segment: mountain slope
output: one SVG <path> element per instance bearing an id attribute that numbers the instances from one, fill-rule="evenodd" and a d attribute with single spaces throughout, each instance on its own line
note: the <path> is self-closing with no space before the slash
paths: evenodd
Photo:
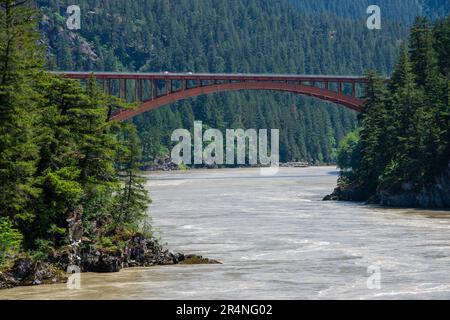
<path id="1" fill-rule="evenodd" d="M 402 42 L 407 38 L 407 29 L 396 22 L 385 21 L 382 31 L 367 30 L 364 23 L 351 18 L 312 10 L 300 10 L 288 0 L 232 0 L 228 1 L 210 0 L 191 1 L 185 0 L 81 0 L 82 28 L 78 33 L 64 29 L 64 12 L 70 1 L 40 0 L 36 2 L 45 15 L 41 26 L 49 49 L 49 69 L 69 70 L 160 71 L 287 73 L 326 74 L 362 74 L 367 68 L 374 68 L 389 75 Z M 341 107 L 291 94 L 262 92 L 218 93 L 185 101 L 139 116 L 135 120 L 145 147 L 144 158 L 150 161 L 155 155 L 169 152 L 171 131 L 180 127 L 191 129 L 194 119 L 219 129 L 240 127 L 249 128 L 281 128 L 281 160 L 305 160 L 313 162 L 334 162 L 334 150 L 339 140 L 356 125 L 356 114 Z M 330 1 L 307 1 L 323 7 Z"/>

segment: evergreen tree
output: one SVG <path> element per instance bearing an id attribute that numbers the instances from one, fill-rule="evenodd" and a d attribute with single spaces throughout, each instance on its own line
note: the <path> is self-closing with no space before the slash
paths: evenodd
<path id="1" fill-rule="evenodd" d="M 411 30 L 410 53 L 417 84 L 424 92 L 424 100 L 418 113 L 421 117 L 418 124 L 422 127 L 419 130 L 422 141 L 420 142 L 422 154 L 421 159 L 421 165 L 425 167 L 425 172 L 432 173 L 426 177 L 434 177 L 442 168 L 443 164 L 441 161 L 448 156 L 443 154 L 444 150 L 443 145 L 441 140 L 445 134 L 446 129 L 442 128 L 443 120 L 448 111 L 448 107 L 443 99 L 445 95 L 447 84 L 444 76 L 441 72 L 446 70 L 439 70 L 438 55 L 434 49 L 435 39 L 432 26 L 426 18 L 418 17 Z"/>
<path id="2" fill-rule="evenodd" d="M 437 52 L 439 64 L 439 68 L 444 75 L 449 79 L 450 67 L 450 54 L 449 56 L 450 48 L 450 14 L 448 17 L 440 19 L 436 24 L 434 28 L 434 33 L 435 37 L 434 46 L 436 52 Z"/>
<path id="3" fill-rule="evenodd" d="M 0 262 L 3 266 L 6 257 L 12 256 L 23 249 L 39 252 L 69 244 L 68 219 L 76 214 L 81 217 L 84 227 L 84 235 L 91 237 L 92 241 L 100 246 L 102 237 L 114 236 L 117 224 L 131 232 L 138 231 L 150 200 L 145 190 L 144 180 L 136 175 L 138 169 L 137 158 L 141 156 L 135 129 L 125 128 L 123 133 L 120 124 L 110 120 L 113 110 L 132 107 L 119 99 L 105 96 L 97 87 L 97 82 L 93 77 L 85 84 L 43 72 L 40 49 L 36 45 L 37 41 L 35 13 L 25 1 L 1 0 L 0 43 L 0 183 Z M 116 165 L 117 144 L 121 141 L 125 144 L 127 158 L 121 158 L 123 166 L 120 170 L 126 173 L 123 184 Z M 120 220 L 116 220 L 118 206 L 122 215 Z M 32 256 L 36 259 L 46 257 L 44 253 Z M 118 142 L 118 138 L 125 134 L 127 138 Z"/>
<path id="4" fill-rule="evenodd" d="M 432 50 L 433 46 L 433 35 L 430 21 L 425 17 L 417 17 L 411 29 L 410 44 L 410 54 L 414 73 L 416 76 L 416 81 L 419 86 L 425 86 L 427 81 L 427 75 L 432 68 L 434 68 L 436 61 Z"/>
<path id="5" fill-rule="evenodd" d="M 386 146 L 386 127 L 388 115 L 386 104 L 386 94 L 387 90 L 382 78 L 375 71 L 369 71 L 367 74 L 368 83 L 366 89 L 364 110 L 361 116 L 361 124 L 362 128 L 360 134 L 360 139 L 361 157 L 360 166 L 357 173 L 362 182 L 363 181 L 370 193 L 374 193 L 379 182 L 380 175 L 382 174 L 387 163 Z"/>
<path id="6" fill-rule="evenodd" d="M 348 145 L 343 145 L 339 152 L 339 158 L 348 159 L 348 154 L 360 154 L 357 171 L 345 184 L 361 186 L 367 192 L 366 199 L 371 196 L 385 194 L 394 195 L 407 193 L 411 197 L 432 190 L 439 195 L 440 190 L 436 182 L 439 177 L 445 176 L 450 164 L 450 154 L 449 117 L 450 113 L 449 96 L 449 81 L 446 67 L 448 58 L 443 52 L 450 38 L 450 30 L 447 19 L 441 21 L 433 28 L 425 18 L 418 18 L 411 31 L 411 39 L 408 50 L 404 49 L 397 63 L 389 84 L 389 91 L 385 92 L 378 86 L 374 86 L 370 75 L 367 100 L 362 118 L 360 141 L 353 143 L 353 153 Z M 450 203 L 444 194 L 436 201 L 432 199 L 426 203 L 420 202 L 424 206 L 442 206 Z M 342 177 L 349 177 L 348 172 L 342 171 Z"/>
<path id="7" fill-rule="evenodd" d="M 31 200 L 38 195 L 38 190 L 33 187 L 33 178 L 38 152 L 36 145 L 36 131 L 35 124 L 38 116 L 36 106 L 39 95 L 34 86 L 38 80 L 41 64 L 41 55 L 37 45 L 38 35 L 35 29 L 37 12 L 26 5 L 29 1 L 0 0 L 0 184 L 1 188 L 0 197 L 0 216 L 9 217 L 19 224 L 29 222 L 34 218 L 29 205 Z"/>
<path id="8" fill-rule="evenodd" d="M 418 161 L 421 150 L 421 136 L 417 134 L 422 116 L 420 108 L 423 102 L 423 95 L 422 91 L 418 89 L 413 72 L 413 68 L 407 51 L 404 50 L 397 65 L 390 83 L 390 88 L 391 96 L 389 100 L 391 106 L 391 113 L 388 120 L 394 127 L 389 138 L 394 142 L 389 165 L 384 174 L 384 183 L 395 187 L 398 183 L 414 177 L 415 179 L 419 176 L 413 168 L 418 168 Z"/>
<path id="9" fill-rule="evenodd" d="M 116 199 L 116 205 L 114 213 L 117 227 L 123 227 L 122 224 L 138 224 L 145 218 L 149 203 L 151 202 L 145 185 L 146 179 L 139 175 L 140 160 L 142 155 L 142 149 L 136 128 L 133 124 L 124 124 L 119 135 L 118 142 L 120 146 L 116 162 L 121 180 L 122 186 Z"/>

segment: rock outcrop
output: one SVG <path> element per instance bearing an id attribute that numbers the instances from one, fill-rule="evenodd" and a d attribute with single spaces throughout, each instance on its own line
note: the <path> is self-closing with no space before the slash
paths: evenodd
<path id="1" fill-rule="evenodd" d="M 439 209 L 450 208 L 450 162 L 448 167 L 440 176 L 436 178 L 434 183 L 419 190 L 415 189 L 412 183 L 408 182 L 404 182 L 401 186 L 394 187 L 386 186 L 379 187 L 375 194 L 370 194 L 363 188 L 354 185 L 338 186 L 332 194 L 326 196 L 323 200 L 326 201 L 365 201 L 372 204 L 379 204 L 383 206 L 398 207 L 430 208 Z"/>
<path id="2" fill-rule="evenodd" d="M 34 261 L 29 258 L 20 258 L 15 261 L 13 266 L 9 272 L 0 272 L 0 289 L 4 289 L 11 288 L 22 285 L 35 285 L 57 283 L 66 281 L 67 277 L 64 271 L 58 268 L 54 265 L 50 263 L 38 261 Z"/>
<path id="3" fill-rule="evenodd" d="M 310 166 L 311 165 L 307 162 L 288 162 L 284 163 L 280 163 L 280 167 L 295 168 L 305 168 Z"/>
<path id="4" fill-rule="evenodd" d="M 355 186 L 349 185 L 351 186 L 339 186 L 334 189 L 333 193 L 324 197 L 323 201 L 354 201 L 361 202 L 365 201 L 370 198 L 370 194 L 362 188 Z"/>
<path id="5" fill-rule="evenodd" d="M 141 167 L 140 169 L 144 171 L 174 171 L 179 170 L 179 166 L 177 164 L 173 163 L 169 155 L 164 157 L 157 157 L 153 162 L 153 164 L 146 165 Z"/>
<path id="6" fill-rule="evenodd" d="M 156 240 L 146 238 L 144 235 L 137 233 L 125 241 L 125 247 L 121 249 L 117 248 L 97 248 L 89 242 L 84 243 L 82 238 L 81 243 L 68 246 L 53 251 L 45 262 L 39 261 L 35 262 L 29 258 L 25 258 L 17 259 L 11 269 L 6 272 L 0 273 L 0 289 L 5 289 L 20 286 L 46 284 L 67 281 L 67 270 L 79 269 L 80 272 L 112 273 L 117 272 L 124 268 L 135 267 L 147 267 L 159 265 L 190 264 L 221 264 L 218 261 L 195 255 L 186 255 L 179 253 L 173 253 L 163 248 Z"/>
<path id="7" fill-rule="evenodd" d="M 435 180 L 435 184 L 427 188 L 422 188 L 420 191 L 412 190 L 408 183 L 403 184 L 400 190 L 379 190 L 378 195 L 380 204 L 385 206 L 402 207 L 436 208 L 450 208 L 450 168 Z"/>

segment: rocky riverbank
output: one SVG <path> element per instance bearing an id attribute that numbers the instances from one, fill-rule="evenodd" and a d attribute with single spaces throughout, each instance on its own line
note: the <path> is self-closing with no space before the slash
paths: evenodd
<path id="1" fill-rule="evenodd" d="M 280 167 L 291 168 L 305 168 L 310 166 L 311 165 L 307 162 L 288 162 L 284 163 L 280 163 Z"/>
<path id="2" fill-rule="evenodd" d="M 82 242 L 51 252 L 45 262 L 26 257 L 16 259 L 11 267 L 7 270 L 0 272 L 0 289 L 5 289 L 14 287 L 67 282 L 68 271 L 72 271 L 106 273 L 119 272 L 122 268 L 139 267 L 148 267 L 160 265 L 189 264 L 220 264 L 220 262 L 199 256 L 193 255 L 187 255 L 180 253 L 173 253 L 163 248 L 157 240 L 145 238 L 142 234 L 136 234 L 126 240 L 123 248 L 96 248 L 88 243 Z"/>
<path id="3" fill-rule="evenodd" d="M 168 156 L 164 156 L 166 157 L 157 157 L 151 164 L 145 165 L 140 168 L 143 171 L 173 171 L 181 169 L 178 165 L 172 162 L 170 157 Z"/>
<path id="4" fill-rule="evenodd" d="M 326 196 L 323 200 L 326 201 L 364 201 L 371 204 L 377 204 L 390 207 L 408 207 L 441 209 L 450 208 L 450 163 L 449 169 L 445 170 L 440 176 L 435 179 L 435 183 L 426 188 L 415 190 L 411 183 L 404 183 L 400 186 L 395 188 L 385 186 L 378 189 L 375 195 L 369 193 L 364 189 L 356 185 L 341 185 L 336 188 L 332 194 Z"/>
<path id="5" fill-rule="evenodd" d="M 423 188 L 420 190 L 414 190 L 409 183 L 402 184 L 401 188 L 392 190 L 388 189 L 382 189 L 377 192 L 377 202 L 383 206 L 400 207 L 441 208 L 450 208 L 450 168 L 435 180 L 435 184 L 427 188 Z"/>

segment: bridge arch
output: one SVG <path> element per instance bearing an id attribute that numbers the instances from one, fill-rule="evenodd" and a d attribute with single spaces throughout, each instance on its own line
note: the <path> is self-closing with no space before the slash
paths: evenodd
<path id="1" fill-rule="evenodd" d="M 113 115 L 112 120 L 123 121 L 171 103 L 193 97 L 214 93 L 230 91 L 251 90 L 266 90 L 287 92 L 299 94 L 320 99 L 338 104 L 358 112 L 362 111 L 363 104 L 362 100 L 354 97 L 345 95 L 328 89 L 297 84 L 293 84 L 277 82 L 260 82 L 255 81 L 251 82 L 243 82 L 215 84 L 177 91 L 142 103 L 138 108 L 130 110 L 126 110 Z"/>
<path id="2" fill-rule="evenodd" d="M 136 100 L 141 102 L 138 108 L 131 110 L 124 110 L 112 115 L 112 119 L 120 122 L 157 108 L 181 100 L 203 95 L 220 92 L 246 90 L 269 90 L 294 93 L 316 98 L 338 104 L 358 112 L 362 112 L 364 101 L 357 94 L 357 85 L 361 84 L 365 85 L 368 81 L 364 77 L 350 76 L 304 75 L 239 74 L 223 74 L 164 73 L 126 73 L 104 72 L 53 72 L 68 78 L 83 80 L 94 78 L 99 81 L 103 81 L 103 88 L 105 93 L 112 95 L 114 91 L 111 86 L 113 81 L 118 82 L 117 89 L 119 98 L 130 98 L 130 85 L 126 84 L 133 81 L 135 93 L 131 95 Z M 351 95 L 344 94 L 343 84 L 351 84 Z M 158 83 L 161 81 L 165 82 L 165 92 L 161 94 Z M 144 98 L 144 86 L 148 83 L 146 91 L 151 93 L 149 97 Z M 179 82 L 182 86 L 174 91 L 174 82 Z M 337 84 L 337 90 L 330 90 L 330 84 Z M 187 86 L 194 82 L 192 88 Z"/>

